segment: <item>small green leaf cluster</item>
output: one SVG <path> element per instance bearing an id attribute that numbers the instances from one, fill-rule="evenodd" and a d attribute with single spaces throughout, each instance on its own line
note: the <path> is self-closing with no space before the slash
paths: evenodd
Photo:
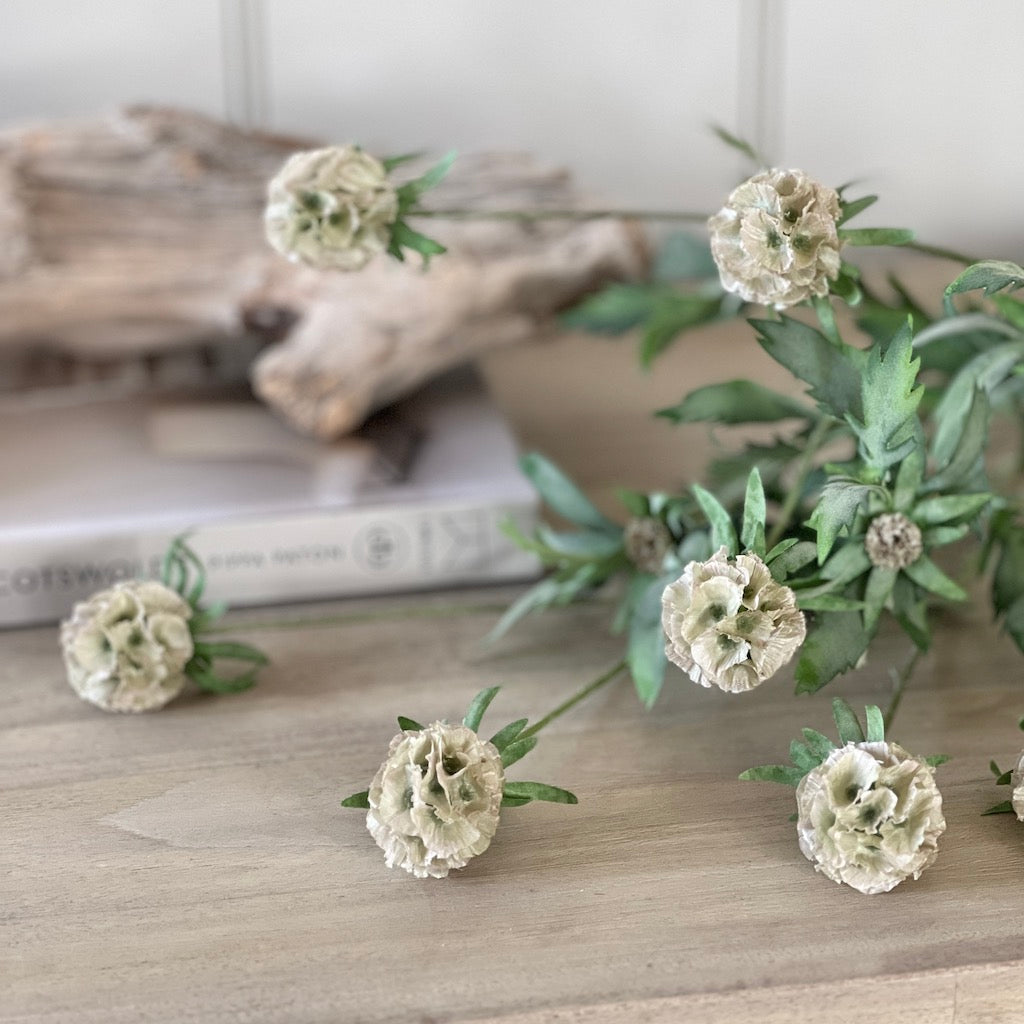
<path id="1" fill-rule="evenodd" d="M 537 727 L 528 728 L 528 718 L 521 718 L 507 724 L 497 731 L 489 740 L 501 756 L 502 767 L 506 769 L 520 760 L 533 750 L 537 744 Z M 566 804 L 578 804 L 578 798 L 567 790 L 540 782 L 505 780 L 501 804 L 504 807 L 519 807 L 534 801 L 541 801 Z M 461 723 L 478 734 L 484 714 L 500 691 L 500 687 L 491 687 L 476 693 Z M 369 809 L 369 790 L 364 790 L 342 799 L 341 807 Z M 423 730 L 424 726 L 413 719 L 400 715 L 397 720 L 401 730 L 414 732 Z"/>
<path id="2" fill-rule="evenodd" d="M 206 582 L 205 568 L 201 560 L 188 545 L 184 537 L 179 536 L 172 541 L 163 559 L 161 570 L 161 582 L 181 595 L 194 612 L 187 622 L 192 635 L 194 652 L 184 671 L 201 689 L 216 693 L 231 693 L 240 692 L 254 686 L 260 668 L 268 664 L 267 656 L 250 644 L 228 641 L 214 641 L 203 639 L 203 635 L 209 631 L 227 610 L 227 606 L 222 602 L 203 607 L 201 602 Z M 240 662 L 251 666 L 234 675 L 223 675 L 213 667 L 218 659 Z"/>
<path id="3" fill-rule="evenodd" d="M 885 742 L 885 725 L 881 710 L 873 705 L 866 706 L 863 724 L 851 706 L 842 698 L 835 698 L 832 703 L 833 715 L 839 739 L 838 745 L 822 733 L 810 728 L 802 728 L 802 740 L 794 739 L 790 745 L 790 764 L 761 765 L 746 770 L 739 775 L 740 780 L 773 782 L 796 787 L 807 774 L 822 763 L 840 745 L 865 742 L 876 743 Z M 936 767 L 950 760 L 945 754 L 924 758 L 927 764 Z"/>
<path id="4" fill-rule="evenodd" d="M 447 252 L 445 246 L 412 228 L 409 224 L 407 218 L 419 212 L 419 204 L 424 194 L 439 184 L 449 172 L 457 155 L 453 151 L 444 156 L 441 161 L 414 180 L 404 183 L 395 190 L 398 200 L 398 214 L 392 225 L 387 253 L 399 261 L 404 261 L 406 250 L 418 253 L 422 258 L 424 267 L 428 267 L 431 257 Z M 386 159 L 381 161 L 388 172 L 410 160 L 416 159 L 419 155 L 414 153 Z"/>

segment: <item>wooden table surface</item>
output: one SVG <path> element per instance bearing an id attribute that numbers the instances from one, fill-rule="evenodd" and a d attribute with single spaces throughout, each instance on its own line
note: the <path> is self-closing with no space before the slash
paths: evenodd
<path id="1" fill-rule="evenodd" d="M 985 767 L 991 755 L 1008 762 L 1022 744 L 1015 720 L 1024 709 L 1020 655 L 983 621 L 949 619 L 904 701 L 896 733 L 911 749 L 955 756 L 939 773 L 948 824 L 936 865 L 887 895 L 865 896 L 817 876 L 797 848 L 789 788 L 737 781 L 743 767 L 777 759 L 801 725 L 827 726 L 827 697 L 794 699 L 787 677 L 740 696 L 702 690 L 676 672 L 653 713 L 643 713 L 624 678 L 549 727 L 539 748 L 509 776 L 546 780 L 575 790 L 581 804 L 506 809 L 491 849 L 446 880 L 421 880 L 386 868 L 359 812 L 339 808 L 338 798 L 365 786 L 382 758 L 398 712 L 423 720 L 457 716 L 480 687 L 502 684 L 491 721 L 538 715 L 618 659 L 618 644 L 606 634 L 607 604 L 565 609 L 528 622 L 493 648 L 480 643 L 510 588 L 293 607 L 276 614 L 297 624 L 260 630 L 266 610 L 233 616 L 274 658 L 256 690 L 230 697 L 185 696 L 155 716 L 109 716 L 80 703 L 66 685 L 50 628 L 5 633 L 0 682 L 0 1021 L 388 1021 L 614 1022 L 855 1020 L 988 1022 L 1024 1020 L 1024 828 L 1012 817 L 980 818 L 980 811 L 1002 796 Z M 903 652 L 895 636 L 881 640 L 872 665 L 834 690 L 857 702 L 885 699 L 885 663 Z"/>
<path id="2" fill-rule="evenodd" d="M 935 866 L 887 895 L 864 896 L 817 875 L 797 849 L 791 789 L 736 779 L 747 766 L 779 760 L 802 725 L 828 730 L 830 696 L 885 703 L 888 664 L 905 657 L 901 638 L 883 635 L 865 669 L 812 698 L 795 699 L 786 673 L 749 694 L 729 695 L 696 687 L 675 670 L 654 712 L 644 713 L 624 678 L 549 727 L 536 751 L 509 773 L 575 790 L 581 804 L 507 809 L 491 849 L 446 880 L 421 880 L 387 869 L 358 812 L 339 808 L 339 798 L 368 785 L 402 714 L 421 720 L 459 716 L 479 688 L 503 685 L 488 722 L 538 715 L 619 659 L 621 643 L 607 634 L 608 600 L 528 620 L 493 648 L 481 642 L 516 587 L 240 612 L 231 620 L 274 658 L 256 690 L 230 698 L 184 697 L 156 716 L 108 716 L 77 701 L 66 682 L 50 628 L 0 633 L 0 1022 L 483 1022 L 786 1024 L 813 1020 L 977 1024 L 1024 1021 L 1024 827 L 1011 816 L 982 818 L 979 813 L 1008 792 L 993 785 L 987 761 L 1012 762 L 1024 740 L 1015 723 L 1024 710 L 1023 659 L 980 612 L 946 619 L 905 700 L 893 735 L 913 751 L 955 756 L 939 773 L 948 825 Z M 612 511 L 612 485 L 671 486 L 697 471 L 711 442 L 702 427 L 682 435 L 647 414 L 701 382 L 745 373 L 780 382 L 737 328 L 714 328 L 675 348 L 652 377 L 637 371 L 630 343 L 572 339 L 493 354 L 484 370 L 523 439 L 558 458 Z"/>

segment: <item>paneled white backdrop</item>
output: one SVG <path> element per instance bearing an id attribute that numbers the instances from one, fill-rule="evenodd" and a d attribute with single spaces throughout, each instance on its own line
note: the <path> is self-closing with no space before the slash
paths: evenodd
<path id="1" fill-rule="evenodd" d="M 914 227 L 926 239 L 1018 259 L 1024 256 L 1024 150 L 1018 127 L 1024 107 L 1024 4 L 1017 0 L 942 5 L 914 0 L 733 0 L 286 0 L 0 0 L 0 125 L 89 113 L 123 103 L 152 102 L 182 105 L 247 124 L 340 141 L 357 140 L 373 150 L 522 148 L 572 168 L 596 193 L 624 205 L 711 210 L 740 173 L 740 160 L 710 135 L 707 123 L 717 121 L 754 140 L 776 164 L 798 166 L 832 184 L 855 179 L 884 197 L 871 221 Z"/>

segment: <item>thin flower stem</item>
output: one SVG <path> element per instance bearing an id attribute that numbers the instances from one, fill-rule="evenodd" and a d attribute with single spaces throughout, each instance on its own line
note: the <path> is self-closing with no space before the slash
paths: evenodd
<path id="1" fill-rule="evenodd" d="M 784 500 L 779 517 L 773 525 L 766 539 L 766 546 L 769 551 L 781 540 L 790 524 L 797 508 L 808 476 L 811 470 L 814 457 L 820 448 L 831 426 L 832 420 L 826 416 L 818 420 L 809 436 L 797 465 L 796 476 Z"/>
<path id="2" fill-rule="evenodd" d="M 898 247 L 909 249 L 927 255 L 968 265 L 979 262 L 977 258 L 946 248 L 913 241 L 904 243 Z"/>
<path id="3" fill-rule="evenodd" d="M 609 218 L 620 219 L 691 222 L 704 224 L 708 219 L 708 215 L 703 213 L 680 211 L 637 210 L 615 209 L 586 210 L 564 209 L 516 210 L 480 210 L 459 208 L 439 209 L 416 209 L 408 211 L 408 216 L 458 220 L 505 220 L 529 222 L 553 220 L 583 221 Z"/>
<path id="4" fill-rule="evenodd" d="M 899 708 L 905 688 L 911 678 L 922 653 L 921 649 L 915 646 L 910 658 L 899 672 L 892 670 L 893 688 L 889 704 L 883 715 L 884 728 L 887 735 Z"/>
<path id="5" fill-rule="evenodd" d="M 813 300 L 813 305 L 823 330 L 828 339 L 837 345 L 841 345 L 842 341 L 836 323 L 834 310 L 828 297 L 820 297 L 816 296 Z"/>
<path id="6" fill-rule="evenodd" d="M 618 676 L 627 667 L 624 658 L 606 672 L 585 686 L 545 716 L 517 736 L 517 741 L 534 735 L 553 721 Z"/>

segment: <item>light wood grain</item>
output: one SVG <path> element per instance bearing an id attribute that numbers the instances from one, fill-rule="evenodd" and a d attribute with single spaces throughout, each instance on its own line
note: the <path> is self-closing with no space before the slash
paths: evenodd
<path id="1" fill-rule="evenodd" d="M 740 769 L 776 758 L 801 724 L 827 725 L 828 700 L 792 698 L 788 679 L 778 679 L 743 697 L 705 691 L 676 675 L 653 714 L 645 714 L 623 680 L 551 727 L 540 747 L 511 776 L 549 780 L 577 791 L 581 805 L 507 809 L 492 849 L 446 881 L 418 880 L 386 869 L 357 812 L 339 809 L 337 798 L 366 785 L 394 730 L 394 715 L 455 717 L 481 686 L 504 685 L 490 722 L 539 713 L 617 659 L 618 643 L 606 635 L 607 605 L 562 610 L 528 623 L 491 650 L 479 643 L 509 590 L 351 602 L 314 609 L 338 621 L 253 632 L 275 660 L 256 691 L 228 698 L 189 697 L 150 717 L 112 717 L 79 703 L 65 684 L 51 629 L 9 632 L 0 677 L 0 908 L 0 1020 L 35 1021 L 673 1021 L 789 1021 L 827 1010 L 831 1021 L 862 1020 L 893 1004 L 897 1020 L 1017 1021 L 1024 997 L 1023 828 L 1010 817 L 981 819 L 978 812 L 999 797 L 986 767 L 990 755 L 1007 761 L 1019 748 L 1020 655 L 981 620 L 949 619 L 905 702 L 897 733 L 910 749 L 955 755 L 940 777 L 949 825 L 934 868 L 886 896 L 865 897 L 816 875 L 796 847 L 790 789 L 737 781 Z M 836 690 L 856 701 L 884 699 L 886 663 L 903 652 L 898 637 L 883 637 L 868 669 Z M 426 604 L 440 609 L 436 618 L 408 617 Z M 384 615 L 375 621 L 351 619 L 360 609 Z M 266 620 L 266 611 L 237 616 L 235 622 Z"/>

